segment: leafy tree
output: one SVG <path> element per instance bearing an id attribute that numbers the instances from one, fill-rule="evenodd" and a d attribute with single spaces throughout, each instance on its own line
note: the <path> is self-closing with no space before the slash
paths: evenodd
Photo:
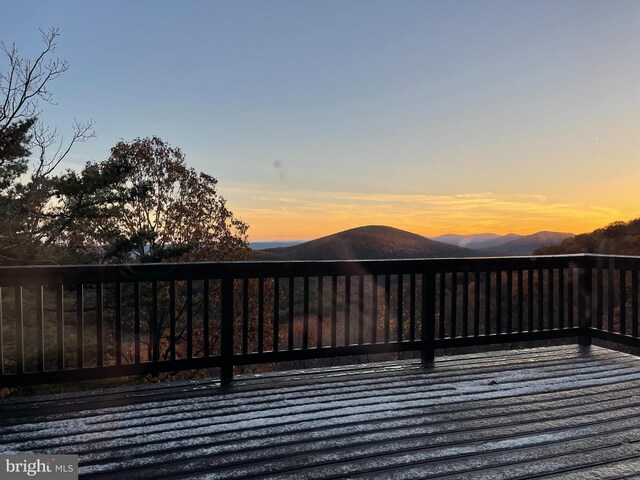
<path id="1" fill-rule="evenodd" d="M 35 118 L 31 118 L 24 120 L 20 120 L 10 125 L 6 126 L 0 135 L 0 191 L 4 192 L 12 186 L 19 177 L 27 172 L 28 168 L 28 161 L 27 159 L 30 154 L 29 145 L 31 138 L 30 131 L 35 122 Z"/>
<path id="2" fill-rule="evenodd" d="M 127 263 L 132 262 L 197 261 L 235 260 L 248 258 L 247 225 L 235 218 L 218 192 L 216 179 L 187 166 L 183 152 L 157 137 L 119 142 L 112 150 L 109 158 L 102 162 L 88 164 L 77 178 L 78 190 L 92 178 L 102 179 L 101 171 L 125 171 L 124 182 L 110 184 L 109 197 L 103 195 L 91 215 L 71 217 L 72 227 L 64 229 L 59 241 L 78 257 L 98 259 L 103 262 Z M 187 303 L 188 289 L 186 281 L 176 281 L 173 287 L 175 292 L 175 342 L 170 334 L 171 302 L 169 284 L 163 284 L 158 287 L 157 324 L 162 358 L 168 358 L 174 350 L 178 358 L 185 358 L 188 333 L 187 323 Z M 201 355 L 207 342 L 213 352 L 219 348 L 219 313 L 220 284 L 214 279 L 210 284 L 208 302 L 211 316 L 209 338 L 204 337 L 203 318 L 205 295 L 202 282 L 193 281 L 192 306 L 194 327 L 191 338 L 195 357 Z M 257 283 L 252 281 L 249 286 L 252 331 L 257 331 Z M 65 190 L 63 211 L 73 211 L 80 197 Z M 148 308 L 151 303 L 149 284 L 142 284 L 140 292 L 142 305 Z M 125 344 L 122 353 L 125 361 L 131 361 L 132 344 Z M 131 332 L 133 317 L 125 314 L 123 331 Z M 126 304 L 123 311 L 133 313 L 132 305 Z M 125 302 L 134 301 L 130 295 L 124 295 Z M 74 184 L 68 181 L 64 185 L 72 190 Z M 267 307 L 264 315 L 273 316 L 271 310 Z M 267 291 L 272 284 L 270 280 L 265 282 Z M 267 336 L 271 334 L 268 326 L 265 330 Z"/>
<path id="3" fill-rule="evenodd" d="M 114 200 L 106 216 L 87 221 L 83 227 L 76 230 L 79 236 L 70 242 L 80 248 L 79 241 L 91 248 L 103 245 L 103 261 L 114 262 L 126 262 L 134 260 L 145 262 L 208 260 L 206 261 L 246 259 L 248 255 L 247 225 L 234 217 L 226 205 L 226 200 L 217 192 L 217 180 L 212 176 L 198 172 L 186 165 L 183 152 L 157 137 L 152 137 L 125 142 L 121 141 L 112 149 L 110 158 L 100 164 L 88 165 L 83 175 L 89 170 L 99 168 L 110 170 L 120 165 L 130 165 L 126 183 L 118 185 L 114 191 Z M 133 201 L 131 192 L 135 193 Z"/>

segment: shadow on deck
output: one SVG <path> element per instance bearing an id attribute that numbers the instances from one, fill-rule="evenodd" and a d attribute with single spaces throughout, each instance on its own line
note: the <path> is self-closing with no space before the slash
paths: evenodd
<path id="1" fill-rule="evenodd" d="M 52 396 L 8 399 L 0 402 L 0 451 L 7 453 L 79 454 L 81 478 L 302 478 L 517 478 L 623 478 L 636 475 L 640 468 L 640 358 L 594 346 L 580 347 L 574 345 L 440 357 L 428 371 L 415 361 L 392 362 L 237 377 L 233 387 L 221 387 L 211 380 L 135 387 Z"/>

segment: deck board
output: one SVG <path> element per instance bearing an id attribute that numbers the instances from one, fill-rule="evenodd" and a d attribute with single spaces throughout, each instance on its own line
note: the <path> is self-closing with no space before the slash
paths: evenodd
<path id="1" fill-rule="evenodd" d="M 215 381 L 202 380 L 38 397 L 0 400 L 0 452 L 79 453 L 81 477 L 153 479 L 170 478 L 345 478 L 444 478 L 505 479 L 549 477 L 566 479 L 589 478 L 628 478 L 640 469 L 640 358 L 597 347 L 564 346 L 439 357 L 432 368 L 424 369 L 416 360 L 238 376 L 234 386 L 222 388 Z"/>

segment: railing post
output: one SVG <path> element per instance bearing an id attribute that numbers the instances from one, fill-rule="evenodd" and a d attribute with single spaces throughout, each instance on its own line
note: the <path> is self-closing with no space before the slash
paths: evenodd
<path id="1" fill-rule="evenodd" d="M 578 310 L 580 333 L 578 340 L 579 345 L 591 345 L 591 334 L 589 330 L 592 325 L 592 266 L 589 258 L 585 257 L 579 270 L 578 279 Z"/>
<path id="2" fill-rule="evenodd" d="M 221 358 L 220 379 L 221 385 L 230 385 L 233 380 L 233 286 L 233 278 L 226 274 L 221 281 Z"/>
<path id="3" fill-rule="evenodd" d="M 422 296 L 421 323 L 421 338 L 423 346 L 421 353 L 422 362 L 423 366 L 430 366 L 434 363 L 435 355 L 434 341 L 436 320 L 435 317 L 435 302 L 436 290 L 435 273 L 432 271 L 426 271 L 422 277 Z"/>

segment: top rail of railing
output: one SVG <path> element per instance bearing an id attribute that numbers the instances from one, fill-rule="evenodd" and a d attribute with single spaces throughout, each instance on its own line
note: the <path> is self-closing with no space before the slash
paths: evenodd
<path id="1" fill-rule="evenodd" d="M 302 276 L 316 276 L 400 273 L 406 274 L 423 272 L 425 268 L 436 273 L 453 271 L 464 272 L 525 268 L 565 268 L 571 266 L 579 266 L 588 259 L 596 262 L 614 258 L 634 266 L 640 266 L 640 257 L 608 256 L 585 254 L 566 255 L 491 257 L 405 259 L 278 261 L 199 262 L 187 263 L 166 263 L 95 265 L 33 265 L 0 267 L 0 286 L 46 284 L 65 282 L 89 283 L 93 282 L 164 281 L 178 278 L 182 280 L 225 277 L 244 278 Z"/>

